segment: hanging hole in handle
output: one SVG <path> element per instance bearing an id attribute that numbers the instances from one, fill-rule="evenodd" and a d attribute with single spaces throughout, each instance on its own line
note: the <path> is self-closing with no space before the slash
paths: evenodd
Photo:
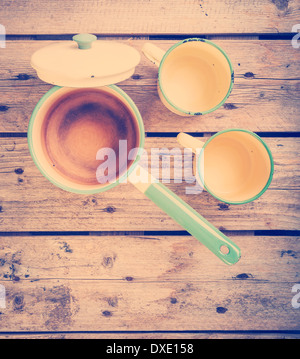
<path id="1" fill-rule="evenodd" d="M 222 245 L 220 248 L 220 252 L 224 255 L 228 255 L 230 251 L 229 247 L 225 246 L 227 245 Z"/>

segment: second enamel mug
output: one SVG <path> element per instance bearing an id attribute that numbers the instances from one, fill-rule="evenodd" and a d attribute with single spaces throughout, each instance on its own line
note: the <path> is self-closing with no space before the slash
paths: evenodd
<path id="1" fill-rule="evenodd" d="M 274 169 L 274 163 L 271 151 L 265 142 L 259 136 L 252 132 L 244 129 L 228 129 L 219 132 L 211 137 L 206 142 L 202 142 L 195 138 L 185 133 L 180 133 L 177 138 L 178 142 L 184 147 L 189 148 L 196 154 L 194 167 L 197 180 L 212 196 L 221 201 L 230 204 L 244 204 L 255 200 L 261 196 L 268 188 L 272 180 Z"/>
<path id="2" fill-rule="evenodd" d="M 186 116 L 201 115 L 209 113 L 217 109 L 224 104 L 231 93 L 234 81 L 234 72 L 232 64 L 226 53 L 218 46 L 214 43 L 208 40 L 199 38 L 191 38 L 179 42 L 174 45 L 166 52 L 151 43 L 146 43 L 142 50 L 146 57 L 159 67 L 158 74 L 158 93 L 161 100 L 166 107 L 173 112 L 179 115 Z"/>

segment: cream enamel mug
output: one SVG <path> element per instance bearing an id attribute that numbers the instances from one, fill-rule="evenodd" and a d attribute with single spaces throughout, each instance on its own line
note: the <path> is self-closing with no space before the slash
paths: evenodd
<path id="1" fill-rule="evenodd" d="M 212 196 L 221 201 L 230 204 L 244 204 L 255 200 L 261 196 L 268 188 L 272 180 L 274 169 L 274 164 L 272 155 L 270 150 L 266 143 L 257 135 L 250 131 L 242 129 L 230 129 L 221 131 L 211 137 L 205 142 L 203 142 L 185 133 L 180 133 L 177 137 L 178 142 L 184 147 L 189 148 L 196 154 L 194 166 L 197 180 Z"/>
<path id="2" fill-rule="evenodd" d="M 179 42 L 174 45 L 166 52 L 151 43 L 146 43 L 142 50 L 146 57 L 159 67 L 158 72 L 158 93 L 161 100 L 166 107 L 173 112 L 181 116 L 201 115 L 209 113 L 217 109 L 224 103 L 231 93 L 234 81 L 234 71 L 230 60 L 226 53 L 218 46 L 209 40 L 198 38 L 191 38 Z"/>

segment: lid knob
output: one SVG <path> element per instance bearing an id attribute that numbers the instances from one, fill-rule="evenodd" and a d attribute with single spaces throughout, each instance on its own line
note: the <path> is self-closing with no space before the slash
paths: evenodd
<path id="1" fill-rule="evenodd" d="M 91 48 L 92 44 L 92 42 L 97 40 L 97 38 L 95 35 L 89 34 L 80 34 L 73 36 L 73 38 L 72 39 L 77 42 L 79 50 L 80 49 L 87 49 Z"/>

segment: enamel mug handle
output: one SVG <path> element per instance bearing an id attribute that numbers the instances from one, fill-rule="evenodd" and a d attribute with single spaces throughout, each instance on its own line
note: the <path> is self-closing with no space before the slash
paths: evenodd
<path id="1" fill-rule="evenodd" d="M 240 249 L 227 237 L 204 218 L 190 206 L 165 186 L 157 181 L 141 167 L 137 166 L 133 172 L 129 177 L 129 181 L 133 184 L 167 214 L 203 244 L 220 259 L 225 263 L 229 265 L 237 263 L 241 255 Z M 133 179 L 136 171 L 142 171 L 149 178 L 148 183 L 141 183 Z"/>
<path id="2" fill-rule="evenodd" d="M 147 43 L 143 45 L 142 51 L 146 57 L 158 67 L 159 67 L 161 61 L 166 52 L 158 47 L 150 43 Z"/>
<path id="3" fill-rule="evenodd" d="M 178 134 L 177 139 L 178 143 L 183 147 L 192 149 L 192 152 L 196 154 L 200 148 L 201 149 L 204 145 L 204 142 L 203 142 L 199 140 L 194 137 L 182 132 Z"/>

